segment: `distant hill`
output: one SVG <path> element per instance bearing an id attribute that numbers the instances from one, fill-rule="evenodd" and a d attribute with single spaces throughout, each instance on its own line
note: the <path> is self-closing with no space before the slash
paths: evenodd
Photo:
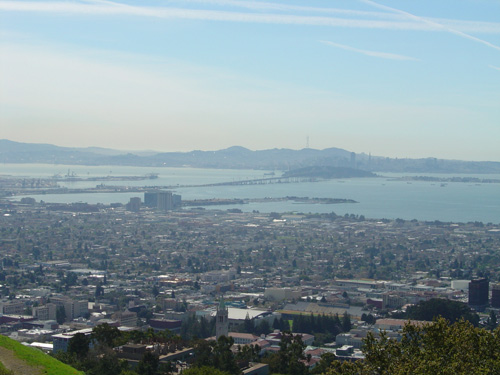
<path id="1" fill-rule="evenodd" d="M 357 169 L 367 171 L 386 172 L 433 173 L 500 173 L 500 162 L 476 162 L 430 158 L 418 159 L 402 159 L 371 156 L 364 153 L 356 154 L 340 148 L 330 148 L 319 150 L 308 148 L 299 150 L 285 149 L 271 149 L 254 151 L 238 146 L 216 151 L 166 152 L 159 153 L 154 151 L 132 152 L 90 147 L 86 148 L 71 148 L 45 144 L 21 143 L 3 139 L 0 143 L 0 163 L 33 163 L 83 165 L 111 165 L 157 167 L 186 167 L 232 169 L 255 169 L 287 171 L 302 168 L 316 166 Z"/>
<path id="2" fill-rule="evenodd" d="M 14 374 L 47 375 L 84 375 L 84 373 L 77 370 L 40 351 L 40 350 L 26 346 L 5 336 L 0 335 L 0 361 L 5 369 L 12 370 Z"/>

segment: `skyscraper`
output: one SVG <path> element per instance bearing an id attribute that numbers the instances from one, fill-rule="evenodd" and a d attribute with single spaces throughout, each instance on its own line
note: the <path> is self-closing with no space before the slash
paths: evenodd
<path id="1" fill-rule="evenodd" d="M 492 307 L 496 308 L 500 308 L 500 284 L 493 284 L 492 287 L 491 306 Z"/>
<path id="2" fill-rule="evenodd" d="M 472 280 L 469 284 L 469 294 L 468 305 L 475 307 L 484 307 L 488 305 L 489 289 L 489 282 L 485 277 L 480 279 L 476 279 Z"/>
<path id="3" fill-rule="evenodd" d="M 172 210 L 173 208 L 173 204 L 172 193 L 167 191 L 161 191 L 157 193 L 158 195 L 157 208 L 160 210 L 165 211 Z"/>
<path id="4" fill-rule="evenodd" d="M 173 209 L 180 208 L 182 204 L 182 200 L 180 195 L 176 195 L 169 191 L 159 191 L 146 192 L 144 195 L 144 205 L 151 208 L 155 208 L 162 211 L 168 211 Z"/>

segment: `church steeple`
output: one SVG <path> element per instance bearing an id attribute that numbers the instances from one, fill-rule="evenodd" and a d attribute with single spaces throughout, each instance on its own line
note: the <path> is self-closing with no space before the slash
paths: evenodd
<path id="1" fill-rule="evenodd" d="M 223 297 L 221 296 L 218 307 L 217 306 L 216 319 L 216 336 L 217 340 L 220 336 L 228 336 L 229 332 L 228 310 L 225 304 Z"/>

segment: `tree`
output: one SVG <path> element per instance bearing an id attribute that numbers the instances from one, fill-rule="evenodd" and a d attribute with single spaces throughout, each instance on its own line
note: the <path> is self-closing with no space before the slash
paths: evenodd
<path id="1" fill-rule="evenodd" d="M 66 314 L 65 307 L 63 306 L 57 306 L 56 309 L 56 320 L 58 324 L 62 324 L 65 322 L 66 318 Z"/>
<path id="2" fill-rule="evenodd" d="M 230 375 L 229 373 L 221 371 L 213 367 L 208 366 L 205 366 L 201 367 L 192 367 L 183 371 L 182 374 L 185 375 Z"/>
<path id="3" fill-rule="evenodd" d="M 491 330 L 495 329 L 497 326 L 497 318 L 495 313 L 492 309 L 490 312 L 490 314 L 487 320 L 486 327 Z"/>
<path id="4" fill-rule="evenodd" d="M 231 337 L 221 336 L 215 341 L 198 340 L 195 344 L 195 358 L 194 367 L 200 367 L 209 366 L 228 373 L 231 374 L 239 374 L 240 371 L 231 348 L 235 341 Z"/>
<path id="5" fill-rule="evenodd" d="M 346 310 L 342 318 L 342 329 L 344 332 L 348 332 L 351 330 L 352 326 L 349 314 L 348 314 Z"/>
<path id="6" fill-rule="evenodd" d="M 77 274 L 73 272 L 68 272 L 65 277 L 64 279 L 64 283 L 66 286 L 67 287 L 73 286 L 77 284 L 78 278 Z"/>
<path id="7" fill-rule="evenodd" d="M 377 321 L 376 320 L 372 314 L 368 314 L 363 313 L 360 319 L 368 324 L 373 324 Z"/>
<path id="8" fill-rule="evenodd" d="M 90 339 L 89 337 L 82 333 L 76 333 L 69 341 L 67 351 L 68 353 L 73 354 L 81 361 L 86 357 L 89 351 Z"/>
<path id="9" fill-rule="evenodd" d="M 270 372 L 275 373 L 291 375 L 306 375 L 308 371 L 303 361 L 305 358 L 303 351 L 305 349 L 305 345 L 302 340 L 300 335 L 294 335 L 289 332 L 283 332 L 280 343 L 280 349 L 276 354 L 272 354 L 264 359 L 263 362 L 268 363 L 270 367 Z"/>
<path id="10" fill-rule="evenodd" d="M 153 286 L 152 293 L 154 297 L 157 297 L 158 296 L 160 292 L 158 286 L 156 284 Z"/>
<path id="11" fill-rule="evenodd" d="M 101 347 L 97 350 L 91 352 L 91 354 L 94 360 L 89 362 L 89 368 L 85 370 L 85 374 L 90 375 L 122 375 L 124 371 L 128 370 L 128 363 L 125 361 L 120 361 L 117 356 L 115 352 L 110 348 Z"/>
<path id="12" fill-rule="evenodd" d="M 104 295 L 104 289 L 99 281 L 96 286 L 95 293 L 95 297 L 97 298 Z"/>
<path id="13" fill-rule="evenodd" d="M 257 345 L 253 345 L 249 344 L 251 345 L 246 345 L 242 346 L 238 345 L 238 350 L 235 357 L 237 361 L 259 362 L 259 357 L 260 347 Z"/>
<path id="14" fill-rule="evenodd" d="M 135 369 L 138 374 L 145 375 L 157 375 L 159 364 L 159 357 L 155 354 L 150 351 L 146 351 L 143 356 L 143 357 Z"/>
<path id="15" fill-rule="evenodd" d="M 269 323 L 268 324 L 267 320 L 263 319 L 258 325 L 255 330 L 255 333 L 260 336 L 262 334 L 268 335 L 271 331 L 271 329 Z"/>
<path id="16" fill-rule="evenodd" d="M 248 313 L 247 312 L 243 325 L 243 329 L 245 333 L 253 333 L 254 329 L 254 324 L 252 320 L 250 318 Z"/>
<path id="17" fill-rule="evenodd" d="M 470 309 L 468 305 L 462 302 L 438 298 L 434 298 L 427 301 L 422 301 L 415 305 L 408 308 L 407 312 L 410 319 L 430 321 L 440 316 L 446 319 L 452 323 L 458 321 L 462 318 L 471 322 L 476 327 L 479 323 L 479 316 Z"/>
<path id="18" fill-rule="evenodd" d="M 310 373 L 315 374 L 322 374 L 326 372 L 331 366 L 334 361 L 336 360 L 336 356 L 332 353 L 331 353 L 326 352 L 328 353 L 326 353 L 322 355 L 320 360 Z"/>
<path id="19" fill-rule="evenodd" d="M 214 346 L 212 353 L 213 367 L 225 372 L 232 374 L 239 374 L 240 371 L 233 354 L 231 348 L 234 343 L 233 338 L 224 336 L 220 336 Z"/>
<path id="20" fill-rule="evenodd" d="M 471 374 L 497 374 L 500 367 L 500 347 L 498 343 L 500 339 L 500 330 L 491 331 L 475 327 L 469 321 L 463 320 L 450 324 L 445 318 L 440 318 L 432 323 L 415 325 L 409 324 L 405 325 L 400 342 L 389 338 L 383 331 L 379 340 L 369 333 L 365 341 L 363 348 L 366 360 L 353 363 L 345 362 L 341 364 L 335 360 L 326 375 L 348 374 L 346 375 L 363 374 L 396 375 L 411 374 L 417 375 L 430 374 L 460 375 Z"/>
<path id="21" fill-rule="evenodd" d="M 213 343 L 205 340 L 199 339 L 194 344 L 195 359 L 194 366 L 197 367 L 212 366 L 212 355 Z"/>
<path id="22" fill-rule="evenodd" d="M 91 338 L 96 341 L 99 345 L 106 346 L 113 349 L 115 340 L 119 338 L 121 334 L 117 327 L 111 326 L 107 323 L 103 323 L 94 327 L 92 330 Z"/>

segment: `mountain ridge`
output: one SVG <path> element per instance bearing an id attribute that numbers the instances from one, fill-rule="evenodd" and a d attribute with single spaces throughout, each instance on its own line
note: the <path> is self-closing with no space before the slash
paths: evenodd
<path id="1" fill-rule="evenodd" d="M 97 147 L 76 148 L 72 147 L 64 147 L 42 143 L 24 143 L 0 139 L 0 162 L 7 163 L 34 163 L 80 165 L 105 165 L 159 167 L 185 167 L 227 169 L 243 169 L 286 170 L 317 166 L 348 167 L 368 171 L 410 173 L 500 173 L 500 162 L 488 161 L 470 161 L 429 158 L 411 159 L 390 158 L 378 156 L 371 156 L 364 153 L 354 153 L 344 149 L 333 147 L 320 150 L 309 148 L 297 150 L 285 148 L 277 148 L 262 150 L 251 150 L 241 146 L 232 146 L 221 150 L 211 151 L 195 150 L 186 152 L 126 151 Z"/>

